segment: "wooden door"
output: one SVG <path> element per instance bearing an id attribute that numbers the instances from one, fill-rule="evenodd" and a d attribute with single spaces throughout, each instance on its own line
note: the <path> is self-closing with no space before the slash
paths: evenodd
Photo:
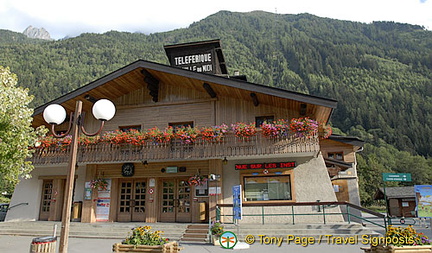
<path id="1" fill-rule="evenodd" d="M 161 185 L 160 208 L 160 221 L 165 222 L 191 222 L 191 190 L 187 179 L 163 179 Z"/>
<path id="2" fill-rule="evenodd" d="M 43 180 L 42 190 L 41 199 L 40 211 L 39 220 L 48 220 L 50 216 L 51 206 L 52 201 L 51 200 L 53 197 L 53 180 Z"/>
<path id="3" fill-rule="evenodd" d="M 145 212 L 146 190 L 146 179 L 138 179 L 136 180 L 124 180 L 120 182 L 118 212 L 117 221 L 127 221 L 125 222 L 134 221 L 145 221 Z"/>

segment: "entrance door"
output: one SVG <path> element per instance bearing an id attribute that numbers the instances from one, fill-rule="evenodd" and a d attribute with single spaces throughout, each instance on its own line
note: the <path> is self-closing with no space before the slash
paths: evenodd
<path id="1" fill-rule="evenodd" d="M 43 180 L 42 192 L 41 201 L 40 211 L 39 220 L 48 220 L 50 216 L 51 204 L 51 200 L 53 196 L 53 180 Z"/>
<path id="2" fill-rule="evenodd" d="M 160 221 L 165 222 L 191 222 L 191 190 L 187 179 L 163 179 L 162 181 L 160 215 Z"/>
<path id="3" fill-rule="evenodd" d="M 145 221 L 145 210 L 146 188 L 146 179 L 138 179 L 136 180 L 125 180 L 120 182 L 119 197 L 118 214 L 117 221 Z"/>

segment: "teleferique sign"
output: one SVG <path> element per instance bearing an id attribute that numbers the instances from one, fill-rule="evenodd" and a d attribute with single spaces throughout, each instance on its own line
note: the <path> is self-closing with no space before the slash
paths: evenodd
<path id="1" fill-rule="evenodd" d="M 197 53 L 182 55 L 177 56 L 173 57 L 174 61 L 174 66 L 189 70 L 191 71 L 207 73 L 213 73 L 213 64 L 212 62 L 213 56 L 212 52 L 206 52 L 204 53 Z"/>

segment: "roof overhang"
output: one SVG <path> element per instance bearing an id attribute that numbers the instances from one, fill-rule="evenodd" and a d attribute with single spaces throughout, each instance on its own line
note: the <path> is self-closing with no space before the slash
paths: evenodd
<path id="1" fill-rule="evenodd" d="M 299 104 L 303 103 L 314 106 L 324 115 L 321 121 L 327 123 L 332 112 L 337 104 L 336 100 L 314 96 L 249 82 L 227 77 L 195 72 L 144 60 L 138 60 L 77 89 L 36 108 L 34 112 L 34 125 L 39 125 L 44 124 L 41 114 L 48 105 L 54 103 L 61 104 L 65 107 L 67 111 L 73 111 L 75 107 L 75 101 L 83 100 L 83 110 L 90 110 L 93 103 L 84 99 L 88 95 L 97 99 L 104 98 L 113 100 L 132 91 L 145 87 L 147 84 L 144 80 L 143 70 L 149 73 L 163 83 L 175 83 L 179 85 L 183 85 L 187 88 L 202 88 L 203 83 L 207 83 L 211 85 L 215 92 L 222 95 L 242 97 L 250 99 L 250 93 L 256 93 L 261 101 L 267 102 L 269 104 L 280 104 L 287 107 L 288 101 L 293 101 Z"/>

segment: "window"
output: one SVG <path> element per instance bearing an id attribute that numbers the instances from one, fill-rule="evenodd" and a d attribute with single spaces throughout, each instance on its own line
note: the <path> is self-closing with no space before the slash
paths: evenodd
<path id="1" fill-rule="evenodd" d="M 329 151 L 328 156 L 328 158 L 338 160 L 343 160 L 343 153 L 341 152 L 336 152 L 330 153 Z"/>
<path id="2" fill-rule="evenodd" d="M 131 126 L 119 126 L 119 130 L 123 132 L 128 132 L 132 129 L 139 131 L 141 131 L 141 125 L 133 125 Z"/>
<path id="3" fill-rule="evenodd" d="M 257 127 L 261 127 L 261 126 L 264 122 L 271 123 L 274 121 L 274 116 L 257 116 L 259 117 L 255 117 L 255 126 Z"/>
<path id="4" fill-rule="evenodd" d="M 290 177 L 289 175 L 283 176 L 252 176 L 244 177 L 244 190 L 246 201 L 286 200 L 292 200 Z"/>
<path id="5" fill-rule="evenodd" d="M 191 122 L 183 122 L 169 123 L 169 127 L 170 126 L 174 128 L 174 132 L 176 128 L 184 127 L 188 127 L 189 125 L 192 129 L 194 126 L 193 121 L 189 121 Z"/>

